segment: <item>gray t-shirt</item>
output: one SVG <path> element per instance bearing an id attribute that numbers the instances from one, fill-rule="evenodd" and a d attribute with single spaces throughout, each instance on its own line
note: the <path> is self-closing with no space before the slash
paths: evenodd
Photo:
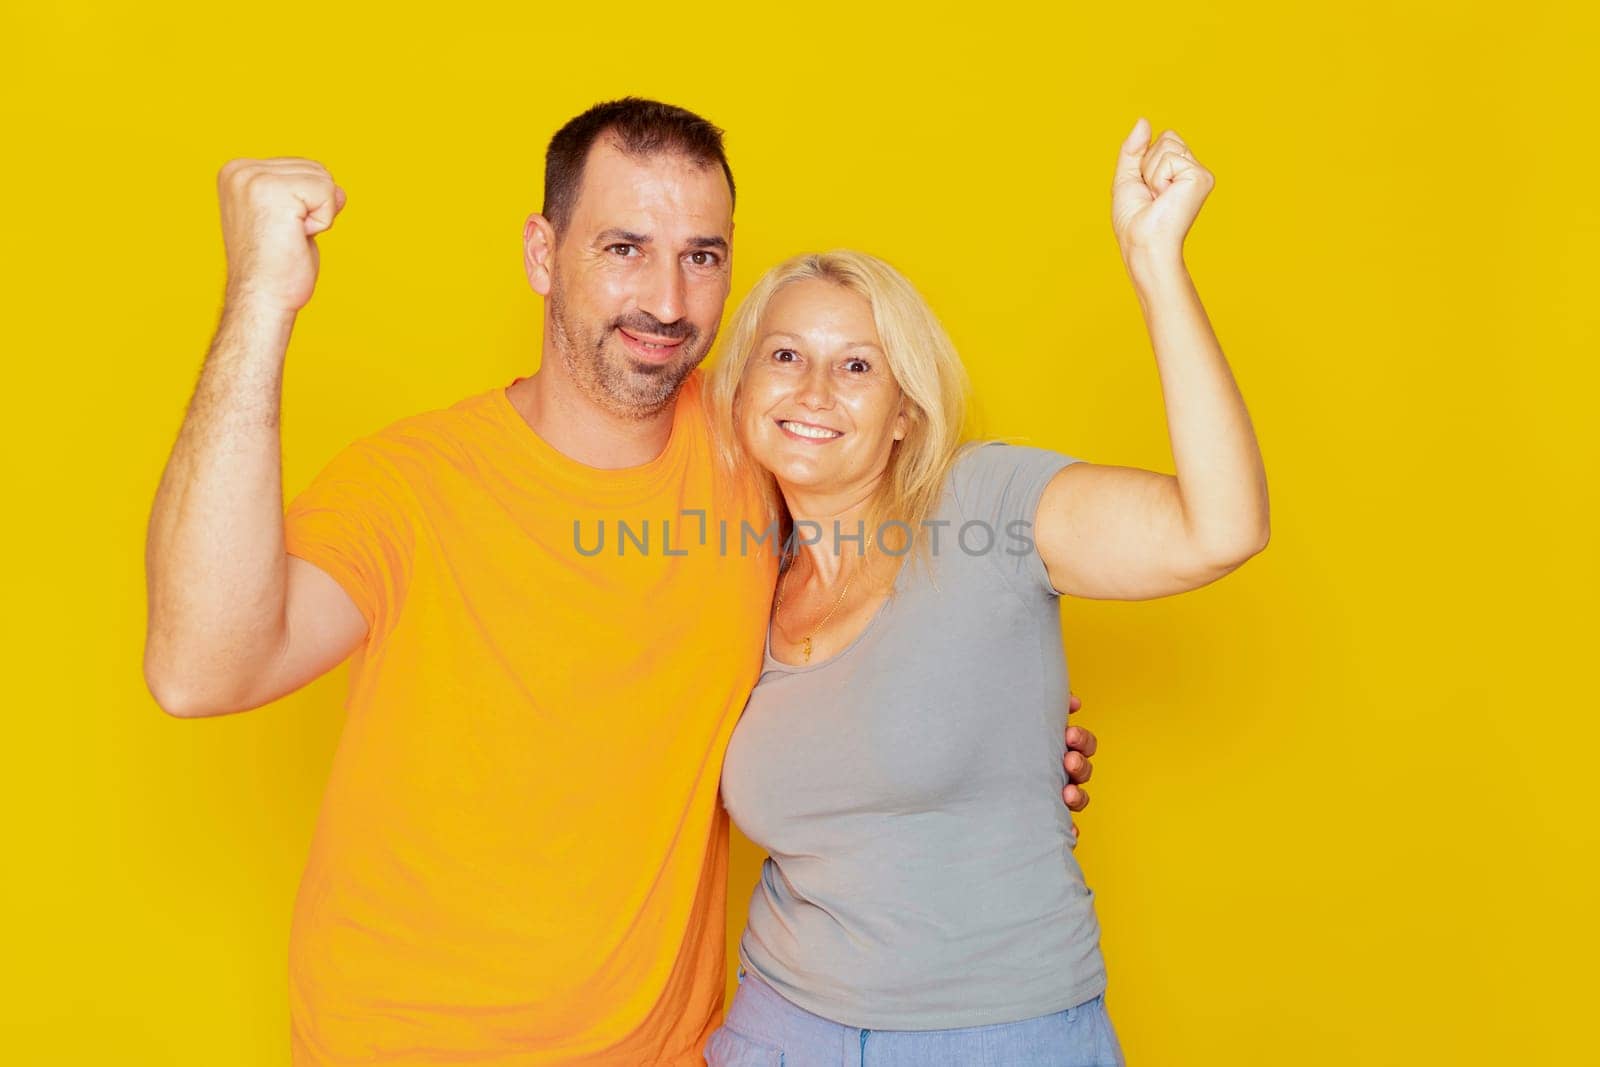
<path id="1" fill-rule="evenodd" d="M 1032 540 L 1032 522 L 1045 485 L 1072 458 L 1047 450 L 990 443 L 959 457 L 938 511 L 931 583 L 927 569 L 902 566 L 893 594 L 856 639 L 836 656 L 808 666 L 785 665 L 770 655 L 727 750 L 721 782 L 725 806 L 746 834 L 770 853 L 752 897 L 739 953 L 743 964 L 800 1007 L 845 1025 L 873 1029 L 939 1029 L 1009 1022 L 1059 1011 L 1091 999 L 1106 987 L 1092 894 L 1072 853 L 1071 815 L 1062 802 L 1064 731 L 1069 695 L 1057 596 Z"/>

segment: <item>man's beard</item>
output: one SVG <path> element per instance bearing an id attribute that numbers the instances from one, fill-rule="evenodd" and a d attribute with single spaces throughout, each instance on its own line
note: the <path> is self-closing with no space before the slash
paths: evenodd
<path id="1" fill-rule="evenodd" d="M 584 323 L 568 321 L 561 286 L 553 285 L 548 299 L 554 339 L 567 372 L 589 398 L 614 415 L 630 419 L 643 419 L 655 416 L 674 400 L 681 386 L 703 358 L 711 340 L 701 341 L 698 330 L 684 319 L 668 325 L 639 310 L 608 323 L 601 330 L 586 329 Z M 606 349 L 618 327 L 668 340 L 681 340 L 678 358 L 668 363 L 656 365 L 642 363 L 623 352 L 608 354 Z"/>

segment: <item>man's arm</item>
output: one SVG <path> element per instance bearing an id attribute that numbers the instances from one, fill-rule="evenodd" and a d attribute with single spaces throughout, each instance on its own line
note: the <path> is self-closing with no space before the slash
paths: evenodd
<path id="1" fill-rule="evenodd" d="M 1063 766 L 1067 773 L 1068 783 L 1063 790 L 1063 801 L 1072 812 L 1082 812 L 1089 804 L 1089 795 L 1082 785 L 1088 782 L 1093 772 L 1092 759 L 1097 749 L 1097 738 L 1092 732 L 1081 726 L 1069 725 L 1065 733 L 1066 751 L 1063 758 Z M 1081 708 L 1081 700 L 1075 695 L 1069 694 L 1069 718 Z"/>
<path id="2" fill-rule="evenodd" d="M 179 717 L 200 717 L 246 710 L 293 691 L 341 662 L 364 637 L 368 625 L 351 597 L 324 571 L 285 552 L 279 423 L 283 363 L 294 321 L 314 289 L 319 261 L 314 236 L 330 227 L 346 198 L 325 169 L 308 159 L 233 160 L 222 168 L 217 181 L 229 271 L 223 315 L 156 495 L 147 536 L 148 629 L 144 660 L 145 681 L 162 709 Z"/>

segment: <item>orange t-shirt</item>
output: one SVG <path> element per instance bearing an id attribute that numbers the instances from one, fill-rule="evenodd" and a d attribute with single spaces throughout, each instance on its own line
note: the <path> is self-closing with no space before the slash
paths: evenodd
<path id="1" fill-rule="evenodd" d="M 287 551 L 324 569 L 354 598 L 370 627 L 352 662 L 347 714 L 295 908 L 290 963 L 293 1053 L 295 1064 L 701 1064 L 699 1048 L 721 1016 L 727 829 L 717 790 L 725 746 L 758 673 L 776 563 L 773 542 L 740 535 L 765 529 L 755 496 L 716 477 L 698 372 L 683 386 L 668 446 L 653 462 L 625 470 L 594 470 L 560 454 L 535 434 L 499 388 L 393 425 L 346 448 L 287 509 Z"/>

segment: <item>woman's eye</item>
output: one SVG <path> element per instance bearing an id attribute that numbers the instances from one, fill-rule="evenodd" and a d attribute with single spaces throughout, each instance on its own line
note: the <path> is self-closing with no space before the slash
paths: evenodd
<path id="1" fill-rule="evenodd" d="M 799 357 L 793 350 L 785 349 L 777 349 L 773 355 L 774 359 L 781 362 L 792 362 Z"/>
<path id="2" fill-rule="evenodd" d="M 845 368 L 853 373 L 867 373 L 870 369 L 870 364 L 863 360 L 859 359 L 850 359 L 845 364 Z"/>

